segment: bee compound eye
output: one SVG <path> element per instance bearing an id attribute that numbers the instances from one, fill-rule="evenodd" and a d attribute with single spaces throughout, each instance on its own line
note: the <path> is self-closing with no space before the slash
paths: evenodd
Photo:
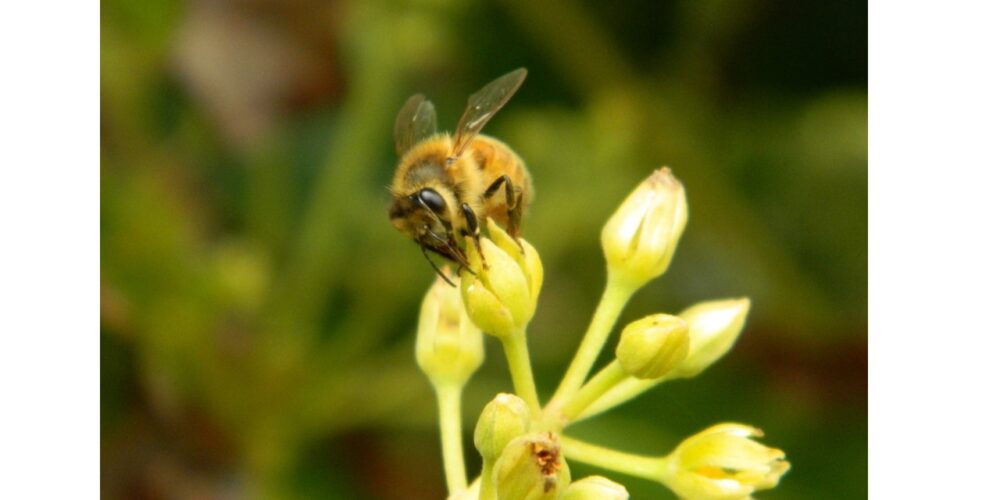
<path id="1" fill-rule="evenodd" d="M 439 193 L 432 189 L 428 188 L 423 188 L 416 194 L 426 206 L 436 213 L 441 213 L 445 207 L 445 202 Z"/>

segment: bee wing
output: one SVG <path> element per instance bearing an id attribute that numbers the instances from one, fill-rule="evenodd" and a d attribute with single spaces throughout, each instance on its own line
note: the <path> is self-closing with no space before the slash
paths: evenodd
<path id="1" fill-rule="evenodd" d="M 421 94 L 416 94 L 408 99 L 397 116 L 394 129 L 394 134 L 397 154 L 402 157 L 410 148 L 422 140 L 436 133 L 436 112 L 432 103 Z"/>
<path id="2" fill-rule="evenodd" d="M 522 84 L 528 72 L 523 68 L 519 68 L 494 80 L 469 97 L 467 106 L 458 124 L 451 156 L 455 157 L 461 154 L 472 139 L 482 130 L 485 125 L 509 100 Z"/>

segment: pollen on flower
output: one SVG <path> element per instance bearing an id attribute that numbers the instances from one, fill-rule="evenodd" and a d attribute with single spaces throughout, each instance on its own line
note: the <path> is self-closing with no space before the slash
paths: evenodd
<path id="1" fill-rule="evenodd" d="M 723 468 L 716 466 L 703 465 L 694 468 L 694 472 L 705 477 L 715 479 L 723 479 L 735 473 L 735 471 L 727 472 Z"/>
<path id="2" fill-rule="evenodd" d="M 528 499 L 557 498 L 571 481 L 569 469 L 561 452 L 557 434 L 552 432 L 524 435 L 508 445 L 496 465 L 495 474 L 498 499 Z"/>
<path id="3" fill-rule="evenodd" d="M 560 452 L 558 446 L 547 446 L 539 441 L 532 443 L 532 452 L 544 478 L 544 491 L 548 492 L 557 485 L 557 475 L 560 469 Z M 555 441 L 555 434 L 549 433 L 550 440 Z"/>

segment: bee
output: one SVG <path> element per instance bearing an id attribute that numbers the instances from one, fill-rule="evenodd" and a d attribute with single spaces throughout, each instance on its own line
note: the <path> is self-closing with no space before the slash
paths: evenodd
<path id="1" fill-rule="evenodd" d="M 507 103 L 524 81 L 527 71 L 522 67 L 497 78 L 469 97 L 466 109 L 460 119 L 454 136 L 436 133 L 436 113 L 433 104 L 419 93 L 408 99 L 397 116 L 394 129 L 396 151 L 400 158 L 390 189 L 392 197 L 389 218 L 396 229 L 413 239 L 420 247 L 426 259 L 442 278 L 451 283 L 430 258 L 428 250 L 469 269 L 465 249 L 458 243 L 470 235 L 481 256 L 479 245 L 480 227 L 487 218 L 492 218 L 517 240 L 522 214 L 533 198 L 531 177 L 521 158 L 504 143 L 494 138 L 479 134 L 488 121 Z"/>

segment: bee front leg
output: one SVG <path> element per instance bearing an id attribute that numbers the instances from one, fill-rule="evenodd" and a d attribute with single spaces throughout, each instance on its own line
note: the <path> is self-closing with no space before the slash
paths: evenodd
<path id="1" fill-rule="evenodd" d="M 460 207 L 466 222 L 466 228 L 462 231 L 467 235 L 472 236 L 474 244 L 485 269 L 489 268 L 488 264 L 482 251 L 480 240 L 480 232 L 477 215 L 467 203 L 462 203 L 461 207 Z"/>
<path id="2" fill-rule="evenodd" d="M 508 221 L 507 228 L 508 234 L 513 238 L 520 248 L 523 254 L 523 247 L 521 244 L 519 230 L 522 212 L 522 194 L 517 192 L 511 179 L 506 175 L 502 175 L 490 184 L 490 185 L 484 193 L 483 198 L 488 199 L 494 195 L 501 185 L 505 187 L 505 198 Z"/>

